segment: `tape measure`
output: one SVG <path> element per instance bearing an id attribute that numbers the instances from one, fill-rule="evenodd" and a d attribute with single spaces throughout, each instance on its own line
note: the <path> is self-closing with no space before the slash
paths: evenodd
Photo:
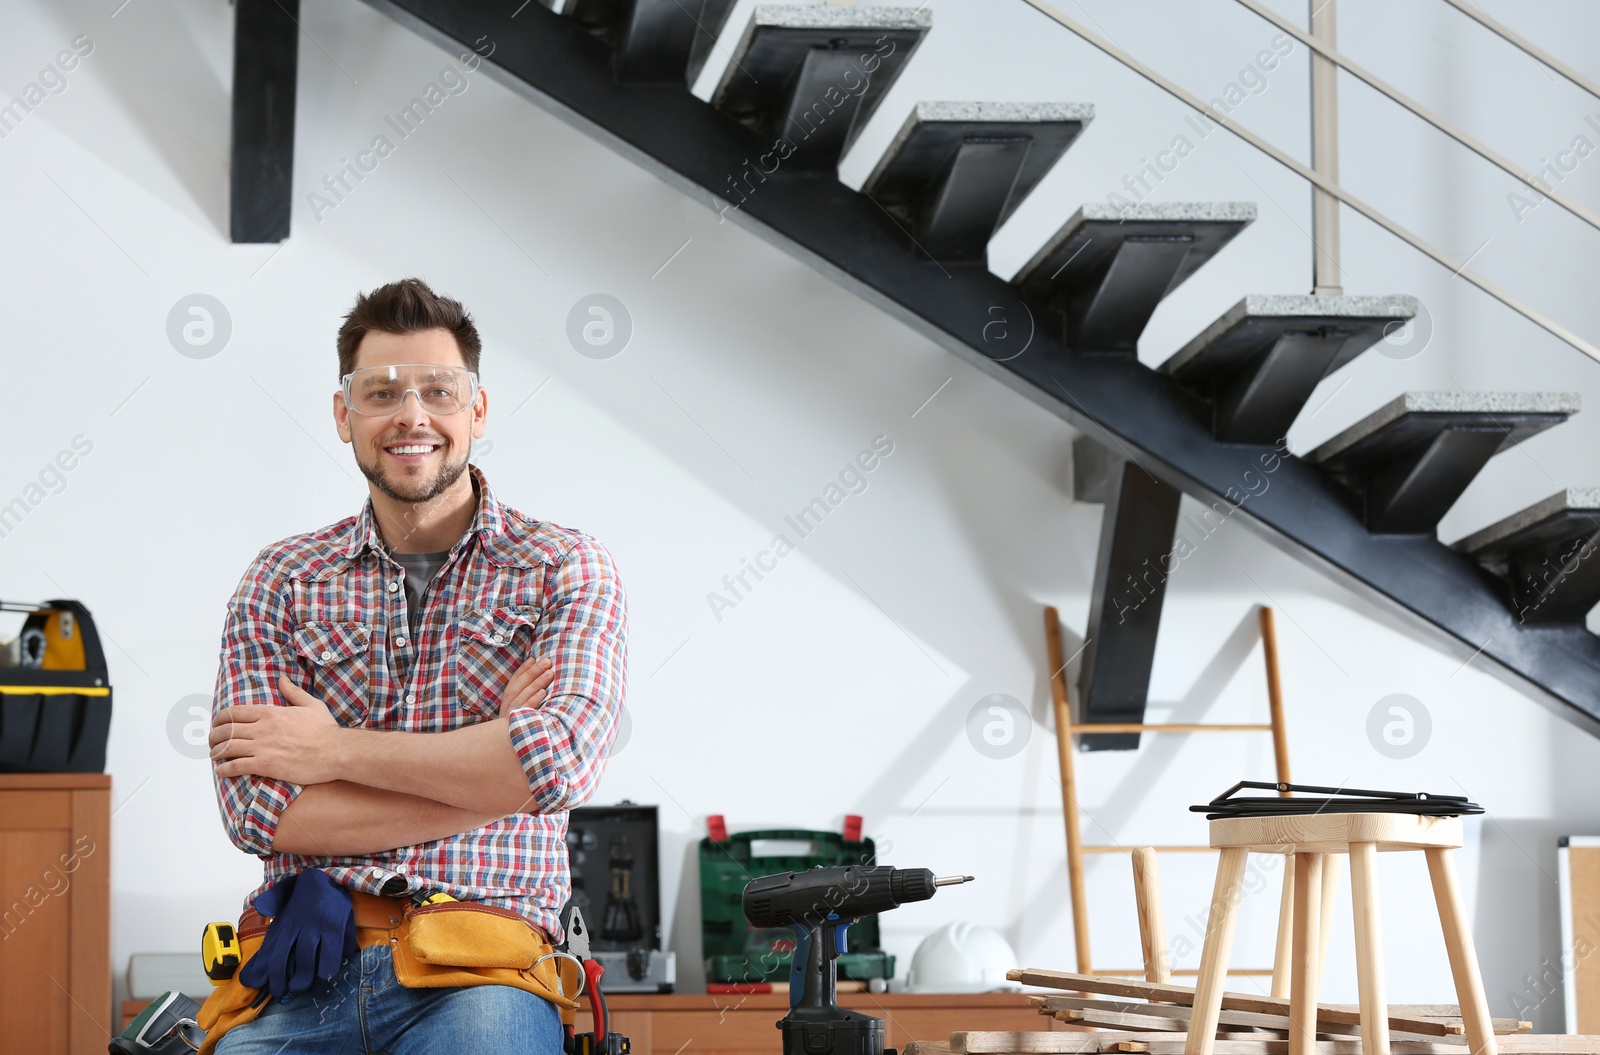
<path id="1" fill-rule="evenodd" d="M 214 922 L 206 925 L 202 938 L 202 960 L 206 975 L 214 986 L 220 986 L 233 977 L 241 962 L 240 950 L 234 924 L 227 922 Z"/>
<path id="2" fill-rule="evenodd" d="M 423 890 L 413 894 L 412 900 L 419 907 L 454 901 L 458 900 L 442 891 L 429 891 Z"/>

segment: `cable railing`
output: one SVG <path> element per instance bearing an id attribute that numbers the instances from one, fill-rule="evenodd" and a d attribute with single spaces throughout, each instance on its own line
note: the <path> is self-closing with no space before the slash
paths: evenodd
<path id="1" fill-rule="evenodd" d="M 1340 54 L 1332 44 L 1336 0 L 1320 0 L 1313 14 L 1313 32 L 1309 34 L 1254 0 L 1235 1 L 1299 40 L 1312 51 L 1313 71 L 1312 110 L 1313 166 L 1307 166 L 1125 51 L 1114 42 L 1059 10 L 1046 0 L 1024 0 L 1036 10 L 1311 183 L 1315 189 L 1316 204 L 1313 210 L 1314 289 L 1318 294 L 1338 292 L 1338 216 L 1335 202 L 1344 204 L 1550 334 L 1598 361 L 1600 348 L 1514 294 L 1466 268 L 1472 259 L 1458 260 L 1343 188 L 1337 181 L 1336 97 L 1332 82 L 1334 68 L 1344 69 L 1394 102 L 1600 231 L 1600 215 L 1566 196 Z M 1443 0 L 1598 99 L 1600 87 L 1471 6 L 1468 0 Z"/>

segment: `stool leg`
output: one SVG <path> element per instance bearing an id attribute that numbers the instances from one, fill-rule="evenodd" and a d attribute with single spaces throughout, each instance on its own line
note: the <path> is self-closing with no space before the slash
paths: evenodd
<path id="1" fill-rule="evenodd" d="M 1290 979 L 1294 901 L 1295 858 L 1293 854 L 1284 854 L 1283 879 L 1271 988 L 1271 996 L 1278 999 L 1287 999 L 1290 994 Z"/>
<path id="2" fill-rule="evenodd" d="M 1320 922 L 1318 972 L 1320 990 L 1320 980 L 1324 975 L 1333 922 L 1333 907 L 1336 902 L 1339 888 L 1339 855 L 1324 856 L 1319 905 L 1319 918 Z"/>
<path id="3" fill-rule="evenodd" d="M 1191 1020 L 1185 1043 L 1184 1055 L 1211 1055 L 1217 1030 L 1237 916 L 1238 904 L 1242 894 L 1242 883 L 1248 851 L 1243 847 L 1226 847 L 1221 849 L 1213 897 L 1210 908 Z"/>
<path id="4" fill-rule="evenodd" d="M 1376 883 L 1376 844 L 1371 842 L 1350 843 L 1349 861 L 1355 934 L 1362 1049 L 1363 1055 L 1389 1055 L 1390 1048 L 1380 932 L 1378 891 Z"/>
<path id="5" fill-rule="evenodd" d="M 1432 847 L 1425 851 L 1470 1052 L 1474 1055 L 1497 1055 L 1498 1051 L 1474 945 L 1459 896 L 1459 889 L 1450 848 Z"/>
<path id="6" fill-rule="evenodd" d="M 1295 870 L 1295 910 L 1293 924 L 1292 970 L 1289 1023 L 1289 1055 L 1314 1055 L 1316 1048 L 1317 999 L 1320 976 L 1320 902 L 1323 862 L 1323 854 L 1314 852 L 1297 852 Z"/>

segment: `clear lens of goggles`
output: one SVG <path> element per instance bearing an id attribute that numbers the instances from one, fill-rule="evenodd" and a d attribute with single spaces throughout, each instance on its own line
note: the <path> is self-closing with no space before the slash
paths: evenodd
<path id="1" fill-rule="evenodd" d="M 408 391 L 415 394 L 424 410 L 432 414 L 451 415 L 459 412 L 471 404 L 477 392 L 477 376 L 465 369 L 425 364 L 363 368 L 344 376 L 341 386 L 347 405 L 353 412 L 364 415 L 384 415 L 399 409 Z"/>

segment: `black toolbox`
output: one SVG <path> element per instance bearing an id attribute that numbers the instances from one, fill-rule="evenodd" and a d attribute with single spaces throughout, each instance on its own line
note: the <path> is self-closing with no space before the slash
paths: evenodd
<path id="1" fill-rule="evenodd" d="M 567 843 L 573 893 L 561 916 L 565 926 L 572 906 L 578 906 L 588 924 L 592 956 L 605 967 L 603 987 L 606 992 L 671 993 L 675 987 L 675 955 L 662 949 L 658 812 L 655 806 L 637 805 L 625 800 L 617 806 L 582 806 L 569 811 Z"/>
<path id="2" fill-rule="evenodd" d="M 0 601 L 0 611 L 27 613 L 19 636 L 0 652 L 0 773 L 103 772 L 113 704 L 104 654 L 93 620 L 86 608 L 77 601 L 58 599 L 36 605 Z"/>

